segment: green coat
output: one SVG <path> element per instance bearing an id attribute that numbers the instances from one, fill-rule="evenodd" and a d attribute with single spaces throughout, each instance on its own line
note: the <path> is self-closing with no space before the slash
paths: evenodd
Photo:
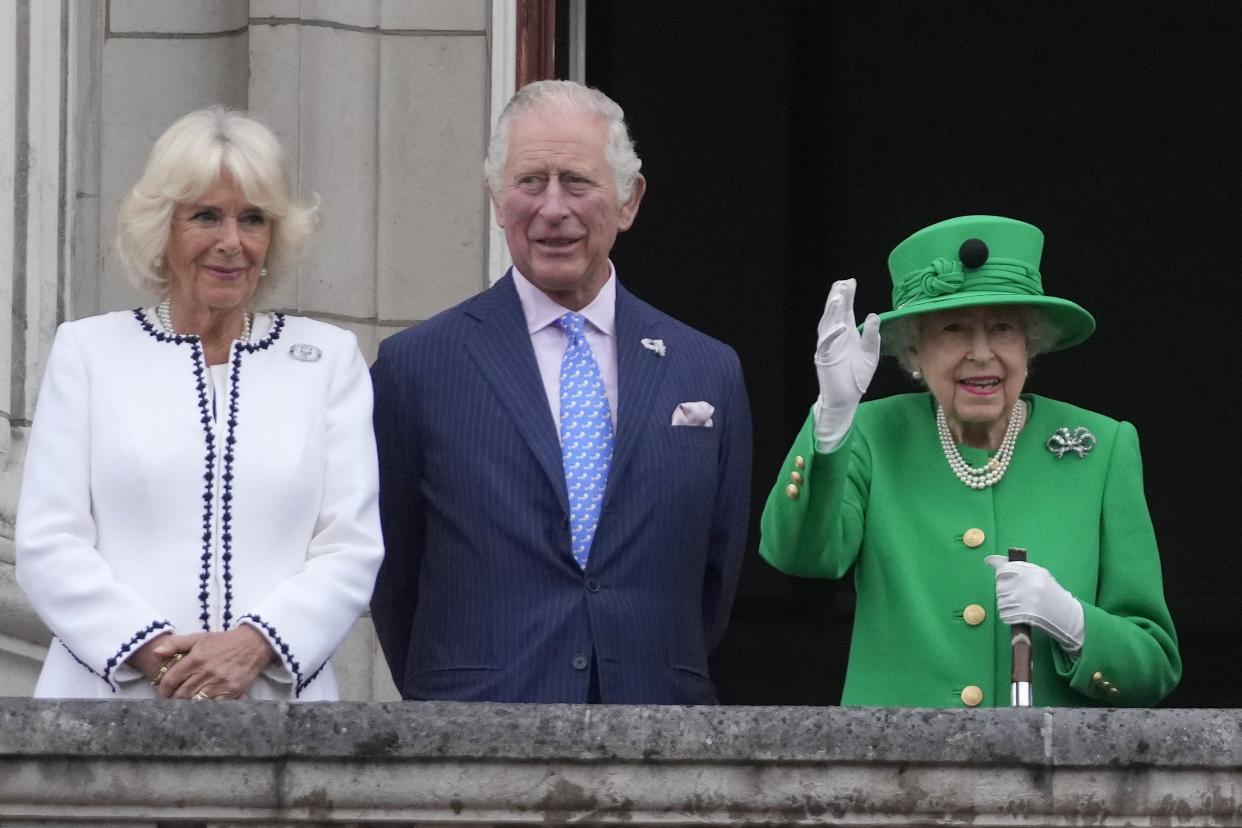
<path id="1" fill-rule="evenodd" d="M 1033 700 L 1041 706 L 1142 706 L 1156 703 L 1173 689 L 1182 674 L 1176 636 L 1163 596 L 1158 550 L 1144 495 L 1138 437 L 1132 425 L 1049 399 L 1029 395 L 1030 415 L 1003 481 L 989 489 L 970 490 L 955 478 L 939 444 L 931 394 L 904 394 L 862 404 L 846 441 L 832 454 L 816 453 L 810 417 L 796 439 L 762 515 L 760 553 L 778 569 L 796 575 L 839 578 L 854 565 L 857 606 L 843 705 L 962 707 L 965 687 L 982 689 L 982 706 L 1009 705 L 1011 636 L 996 612 L 994 572 L 983 559 L 1014 546 L 1027 548 L 1030 561 L 1043 566 L 1082 603 L 1085 613 L 1085 645 L 1075 661 L 1038 629 L 1033 634 Z M 1083 458 L 1072 452 L 1059 459 L 1044 444 L 1057 429 L 1083 426 L 1094 434 L 1098 444 Z M 961 453 L 970 465 L 981 466 L 988 453 L 962 445 Z M 788 495 L 794 470 L 804 476 L 795 500 Z"/>

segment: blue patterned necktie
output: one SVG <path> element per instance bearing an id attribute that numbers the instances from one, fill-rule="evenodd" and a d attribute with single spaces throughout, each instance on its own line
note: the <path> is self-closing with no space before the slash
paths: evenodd
<path id="1" fill-rule="evenodd" d="M 555 323 L 566 335 L 568 340 L 560 371 L 560 436 L 570 512 L 573 556 L 581 568 L 585 568 L 600 515 L 613 452 L 613 430 L 606 391 L 597 364 L 584 334 L 584 317 L 570 311 L 559 318 Z"/>

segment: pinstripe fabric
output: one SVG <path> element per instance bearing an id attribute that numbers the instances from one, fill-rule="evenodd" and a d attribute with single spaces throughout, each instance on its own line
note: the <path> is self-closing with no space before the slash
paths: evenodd
<path id="1" fill-rule="evenodd" d="M 489 291 L 383 342 L 373 373 L 386 557 L 372 603 L 373 618 L 395 681 L 406 698 L 548 702 L 585 702 L 592 657 L 598 665 L 602 701 L 612 703 L 714 703 L 716 694 L 708 676 L 707 656 L 723 634 L 733 597 L 746 533 L 751 440 L 749 412 L 739 363 L 731 349 L 689 328 L 618 288 L 617 311 L 619 390 L 615 455 L 591 556 L 584 571 L 572 558 L 560 444 L 512 280 L 507 276 Z M 672 413 L 680 402 L 706 400 L 715 407 L 714 428 L 671 427 Z M 663 358 L 640 345 L 643 337 L 665 341 Z"/>

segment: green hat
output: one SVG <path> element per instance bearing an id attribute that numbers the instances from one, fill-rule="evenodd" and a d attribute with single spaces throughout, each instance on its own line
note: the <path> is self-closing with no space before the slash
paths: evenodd
<path id="1" fill-rule="evenodd" d="M 1089 337 L 1096 326 L 1092 315 L 1076 303 L 1044 294 L 1039 268 L 1044 238 L 1040 229 L 1022 221 L 997 216 L 975 215 L 949 219 L 922 229 L 901 242 L 889 256 L 889 267 L 893 283 L 893 310 L 880 315 L 881 325 L 900 318 L 955 308 L 991 305 L 1020 305 L 1037 307 L 1054 326 L 1059 336 L 1049 350 L 1060 350 L 1080 343 Z"/>

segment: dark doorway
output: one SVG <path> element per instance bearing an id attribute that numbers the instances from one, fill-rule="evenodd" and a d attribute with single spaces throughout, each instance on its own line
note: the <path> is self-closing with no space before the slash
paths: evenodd
<path id="1" fill-rule="evenodd" d="M 1148 498 L 1162 549 L 1168 600 L 1179 632 L 1186 674 L 1170 706 L 1237 706 L 1239 667 L 1229 656 L 1242 633 L 1233 492 L 1242 441 L 1227 412 L 1237 409 L 1234 305 L 1242 154 L 1237 33 L 1242 25 L 1242 4 L 1004 4 L 989 2 L 769 2 L 589 0 L 587 12 L 587 77 L 625 107 L 651 185 L 638 222 L 614 252 L 621 278 L 633 292 L 738 349 L 746 370 L 755 423 L 754 524 L 788 446 L 816 393 L 810 355 L 823 298 L 833 279 L 857 275 L 859 313 L 890 308 L 886 253 L 908 233 L 942 218 L 969 213 L 1005 214 L 1035 223 L 1048 236 L 1042 271 L 1048 292 L 1077 300 L 1094 313 L 1100 328 L 1086 345 L 1038 360 L 1027 389 L 1134 422 L 1143 440 Z M 714 661 L 723 701 L 734 704 L 837 703 L 847 657 L 852 601 L 850 584 L 789 579 L 761 562 L 754 533 L 730 633 Z M 878 372 L 871 397 L 912 388 L 891 364 Z"/>

